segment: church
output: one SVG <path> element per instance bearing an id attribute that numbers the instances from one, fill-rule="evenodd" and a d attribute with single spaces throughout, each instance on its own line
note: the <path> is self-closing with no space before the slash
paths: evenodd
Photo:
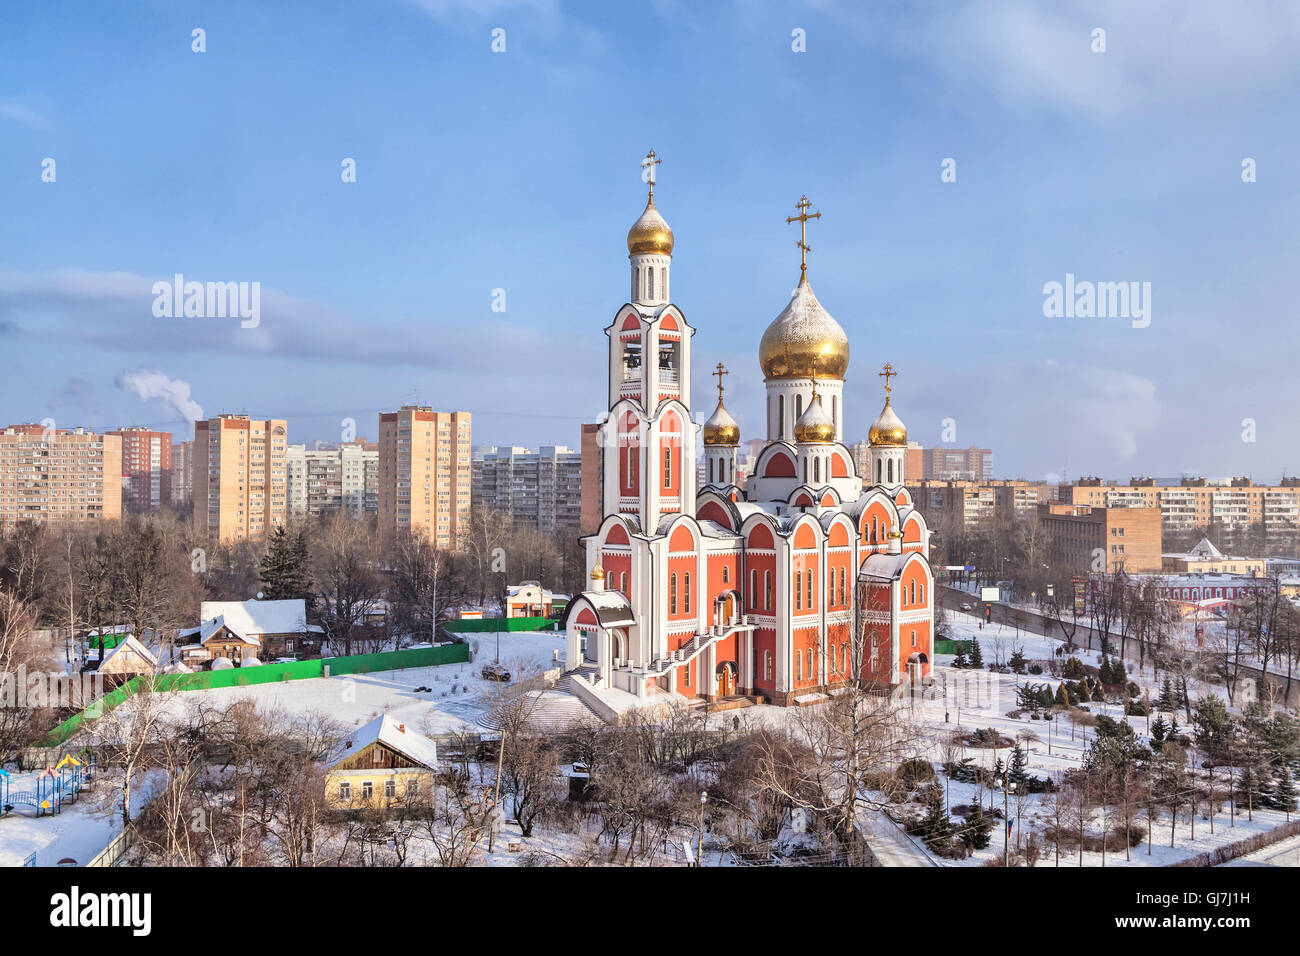
<path id="1" fill-rule="evenodd" d="M 928 559 L 929 529 L 904 487 L 907 431 L 891 404 L 893 367 L 884 366 L 885 401 L 869 432 L 869 474 L 860 475 L 844 439 L 844 386 L 851 353 L 846 333 L 815 296 L 808 277 L 806 224 L 821 215 L 802 197 L 788 223 L 800 223 L 801 274 L 791 298 L 762 334 L 757 353 L 766 389 L 766 439 L 747 476 L 738 472 L 740 429 L 723 403 L 723 366 L 716 365 L 718 402 L 702 426 L 693 419 L 693 328 L 671 297 L 673 232 L 655 205 L 654 151 L 647 158 L 649 199 L 627 236 L 630 298 L 608 324 L 608 392 L 599 434 L 603 457 L 603 521 L 586 540 L 589 589 L 573 597 L 565 612 L 567 686 L 600 713 L 617 713 L 667 694 L 707 702 L 746 698 L 781 705 L 814 703 L 836 692 L 859 662 L 862 679 L 883 694 L 928 681 L 932 662 L 933 576 Z"/>

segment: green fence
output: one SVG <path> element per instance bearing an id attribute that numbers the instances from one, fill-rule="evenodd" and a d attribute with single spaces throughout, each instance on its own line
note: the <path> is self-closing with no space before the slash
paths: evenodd
<path id="1" fill-rule="evenodd" d="M 517 632 L 536 631 L 549 628 L 558 623 L 558 619 L 543 617 L 519 617 L 517 618 L 496 618 L 453 620 L 445 622 L 441 627 L 450 633 Z"/>
<path id="2" fill-rule="evenodd" d="M 117 707 L 136 692 L 142 679 L 152 679 L 154 689 L 162 691 L 182 691 L 237 687 L 322 677 L 327 666 L 331 676 L 336 676 L 468 662 L 470 646 L 461 642 L 442 646 L 302 661 L 181 674 L 160 674 L 151 678 L 135 677 L 101 697 L 92 707 L 77 714 L 55 727 L 43 742 L 43 746 L 57 746 L 79 731 L 89 719 L 87 711 L 94 708 L 97 715 Z"/>
<path id="3" fill-rule="evenodd" d="M 960 640 L 936 639 L 934 643 L 934 652 L 937 654 L 956 654 L 958 653 L 969 654 L 971 650 L 971 642 L 967 640 Z"/>

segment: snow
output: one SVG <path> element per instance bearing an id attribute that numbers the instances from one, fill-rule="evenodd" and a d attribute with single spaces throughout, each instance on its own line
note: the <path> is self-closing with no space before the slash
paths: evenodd
<path id="1" fill-rule="evenodd" d="M 402 754 L 423 767 L 430 769 L 437 769 L 437 751 L 435 743 L 402 722 L 385 713 L 357 730 L 342 742 L 330 765 L 333 766 L 373 744 L 378 742 Z"/>
<path id="2" fill-rule="evenodd" d="M 280 634 L 301 633 L 305 628 L 305 602 L 301 599 L 253 600 L 241 602 L 201 602 L 200 621 L 208 622 L 218 617 L 224 617 L 226 626 L 240 635 L 257 636 L 268 634 Z"/>
<path id="3" fill-rule="evenodd" d="M 1300 836 L 1288 839 L 1240 858 L 1221 864 L 1226 867 L 1254 867 L 1265 866 L 1288 867 L 1300 867 Z"/>

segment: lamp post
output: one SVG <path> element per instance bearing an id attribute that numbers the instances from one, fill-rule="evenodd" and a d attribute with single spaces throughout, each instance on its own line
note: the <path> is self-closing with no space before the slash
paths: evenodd
<path id="1" fill-rule="evenodd" d="M 1004 774 L 1004 868 L 1009 867 L 1009 837 L 1011 829 L 1009 814 L 1009 795 L 1015 789 L 1016 783 L 1009 780 L 1009 764 Z"/>
<path id="2" fill-rule="evenodd" d="M 700 807 L 696 866 L 701 868 L 703 864 L 702 857 L 702 846 L 704 822 L 704 814 L 707 801 L 707 791 L 701 791 L 700 796 Z"/>

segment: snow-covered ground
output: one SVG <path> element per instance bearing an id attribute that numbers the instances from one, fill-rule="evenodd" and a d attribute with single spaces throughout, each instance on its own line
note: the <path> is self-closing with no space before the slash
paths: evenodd
<path id="1" fill-rule="evenodd" d="M 1248 855 L 1224 864 L 1225 867 L 1256 867 L 1261 866 L 1300 867 L 1300 835 L 1283 841 Z"/>
<path id="2" fill-rule="evenodd" d="M 236 687 L 178 692 L 171 705 L 176 709 L 199 703 L 222 708 L 238 700 L 252 700 L 262 707 L 296 713 L 319 712 L 328 714 L 348 726 L 359 726 L 384 713 L 430 734 L 451 733 L 470 728 L 478 729 L 478 721 L 489 708 L 486 695 L 496 686 L 478 676 L 484 664 L 495 659 L 496 643 L 494 635 L 471 638 L 472 662 Z M 563 650 L 565 634 L 554 632 L 517 632 L 501 634 L 500 661 L 517 677 L 523 669 L 536 672 L 556 667 L 554 652 Z"/>

